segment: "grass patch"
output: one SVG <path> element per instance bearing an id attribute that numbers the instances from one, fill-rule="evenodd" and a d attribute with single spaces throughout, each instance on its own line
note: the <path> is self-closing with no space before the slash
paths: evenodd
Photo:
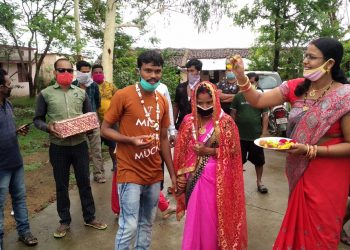
<path id="1" fill-rule="evenodd" d="M 24 108 L 29 107 L 35 107 L 36 98 L 24 97 L 11 97 L 9 99 L 14 107 Z"/>
<path id="2" fill-rule="evenodd" d="M 47 151 L 49 143 L 48 134 L 35 128 L 36 127 L 32 124 L 28 133 L 26 136 L 18 136 L 19 146 L 20 144 L 21 154 L 24 156 L 28 156 L 36 152 Z M 17 97 L 15 98 L 11 98 L 10 100 L 13 106 L 15 118 L 16 125 L 18 127 L 24 124 L 32 122 L 34 117 L 35 109 L 35 98 L 23 97 Z M 40 159 L 37 160 L 40 162 Z"/>
<path id="3" fill-rule="evenodd" d="M 74 172 L 74 170 L 72 171 L 70 171 L 69 179 L 69 183 L 72 184 L 76 184 L 76 180 Z"/>
<path id="4" fill-rule="evenodd" d="M 34 162 L 36 163 L 29 164 L 25 164 L 25 165 L 24 167 L 25 171 L 32 171 L 38 169 L 42 167 L 42 164 L 39 162 Z"/>

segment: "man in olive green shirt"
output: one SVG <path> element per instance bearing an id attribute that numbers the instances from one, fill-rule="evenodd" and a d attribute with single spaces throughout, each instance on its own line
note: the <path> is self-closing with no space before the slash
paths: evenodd
<path id="1" fill-rule="evenodd" d="M 235 121 L 239 130 L 241 146 L 242 158 L 243 164 L 248 160 L 254 164 L 256 172 L 257 178 L 257 188 L 258 192 L 265 194 L 269 190 L 263 185 L 262 180 L 263 168 L 265 161 L 264 153 L 263 149 L 259 147 L 254 144 L 254 140 L 268 134 L 268 109 L 258 109 L 251 106 L 245 99 L 241 92 L 235 95 L 235 96 L 231 104 L 231 116 Z M 253 87 L 257 88 L 256 84 L 258 80 L 256 74 L 251 74 L 247 74 L 251 82 Z"/>
<path id="2" fill-rule="evenodd" d="M 62 58 L 56 61 L 54 65 L 54 73 L 56 80 L 55 84 L 42 90 L 37 99 L 34 123 L 37 128 L 49 133 L 50 143 L 49 153 L 50 161 L 53 167 L 53 172 L 56 184 L 57 209 L 60 219 L 60 224 L 53 236 L 60 239 L 65 236 L 71 222 L 69 193 L 68 191 L 69 183 L 70 165 L 73 166 L 80 197 L 85 225 L 98 229 L 105 229 L 107 225 L 96 220 L 95 215 L 95 207 L 90 185 L 90 181 L 88 148 L 86 140 L 86 136 L 84 133 L 75 135 L 65 138 L 60 138 L 54 126 L 54 122 L 78 116 L 91 110 L 87 95 L 84 90 L 76 86 L 71 85 L 73 78 L 73 70 L 72 65 L 68 59 Z"/>

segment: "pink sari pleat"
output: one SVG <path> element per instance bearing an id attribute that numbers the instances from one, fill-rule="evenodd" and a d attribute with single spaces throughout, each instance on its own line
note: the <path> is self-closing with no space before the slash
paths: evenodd
<path id="1" fill-rule="evenodd" d="M 217 159 L 210 157 L 204 169 L 193 190 L 188 203 L 185 223 L 183 240 L 182 245 L 182 249 L 187 250 L 213 250 L 218 249 L 217 229 L 218 225 L 216 195 L 216 173 Z M 213 122 L 209 121 L 206 126 L 206 134 L 198 136 L 199 141 L 203 142 L 212 128 L 213 128 Z"/>
<path id="2" fill-rule="evenodd" d="M 182 249 L 191 250 L 213 250 L 218 249 L 217 229 L 218 225 L 216 197 L 216 179 L 215 175 L 216 171 L 216 160 L 210 158 L 190 197 L 187 208 L 187 212 L 182 245 Z"/>

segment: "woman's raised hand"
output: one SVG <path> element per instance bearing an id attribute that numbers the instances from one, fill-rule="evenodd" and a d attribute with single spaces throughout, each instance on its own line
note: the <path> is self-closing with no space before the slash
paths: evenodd
<path id="1" fill-rule="evenodd" d="M 229 59 L 230 63 L 232 66 L 232 71 L 236 76 L 236 77 L 240 78 L 244 78 L 245 76 L 245 72 L 244 64 L 243 60 L 240 55 L 235 55 Z"/>

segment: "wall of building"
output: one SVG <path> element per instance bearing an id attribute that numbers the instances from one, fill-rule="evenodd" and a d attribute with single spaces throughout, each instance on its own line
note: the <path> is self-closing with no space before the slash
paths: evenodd
<path id="1" fill-rule="evenodd" d="M 28 81 L 19 81 L 18 76 L 18 68 L 17 63 L 2 63 L 2 65 L 3 69 L 7 71 L 9 76 L 12 83 L 13 84 L 11 84 L 13 88 L 11 92 L 11 95 L 14 96 L 28 96 L 29 94 L 29 85 Z M 34 79 L 35 69 L 35 65 L 32 65 L 32 76 Z"/>
<path id="2" fill-rule="evenodd" d="M 50 85 L 49 84 L 54 78 L 53 76 L 54 64 L 56 60 L 63 57 L 57 54 L 47 54 L 44 59 L 43 63 L 40 69 L 40 77 L 42 81 L 42 83 L 46 86 Z"/>
<path id="3" fill-rule="evenodd" d="M 24 73 L 20 79 L 18 72 L 20 67 L 21 67 L 20 62 L 20 56 L 17 51 L 17 49 L 6 46 L 2 46 L 0 50 L 1 51 L 0 56 L 0 63 L 2 68 L 7 71 L 9 76 L 12 83 L 13 88 L 10 95 L 17 96 L 29 96 L 29 84 Z M 22 56 L 25 63 L 28 63 L 30 50 L 26 48 L 22 48 L 20 52 Z M 32 65 L 32 76 L 34 79 L 35 71 L 35 65 Z M 35 51 L 31 49 L 31 59 L 33 59 Z"/>

